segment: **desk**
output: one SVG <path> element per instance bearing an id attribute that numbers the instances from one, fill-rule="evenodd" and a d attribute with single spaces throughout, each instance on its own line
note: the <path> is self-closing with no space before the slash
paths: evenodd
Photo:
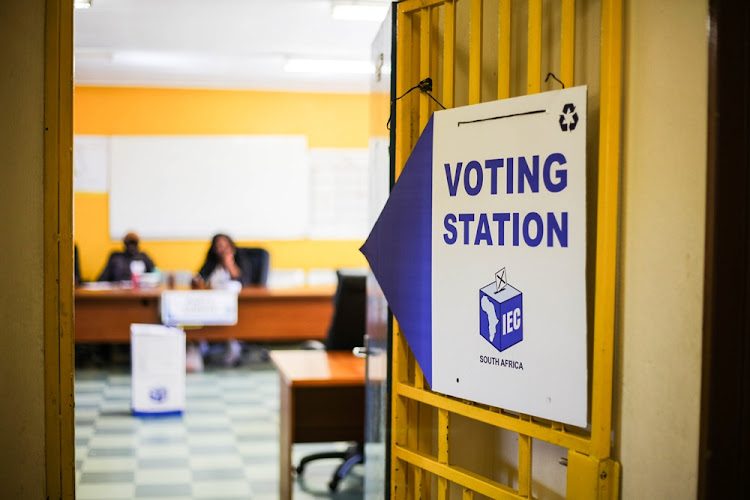
<path id="1" fill-rule="evenodd" d="M 325 338 L 333 312 L 333 297 L 335 287 L 306 287 L 282 289 L 270 289 L 263 287 L 244 287 L 238 296 L 238 324 L 230 326 L 210 326 L 186 330 L 188 340 L 204 339 L 209 341 L 233 339 L 257 342 L 286 342 Z M 75 292 L 75 342 L 129 342 L 130 323 L 160 324 L 159 301 L 163 288 L 128 289 L 124 288 L 100 289 L 77 288 Z"/>
<path id="2" fill-rule="evenodd" d="M 365 394 L 364 388 L 365 376 L 365 360 L 347 352 L 307 351 L 272 351 L 270 357 L 280 375 L 280 499 L 291 499 L 291 478 L 293 468 L 291 450 L 293 443 L 342 441 L 364 442 Z"/>

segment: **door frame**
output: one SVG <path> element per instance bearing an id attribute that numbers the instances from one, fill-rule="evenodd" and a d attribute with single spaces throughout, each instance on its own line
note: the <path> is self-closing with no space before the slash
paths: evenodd
<path id="1" fill-rule="evenodd" d="M 45 19 L 44 75 L 43 218 L 44 279 L 43 306 L 45 456 L 46 499 L 75 499 L 74 401 L 73 386 L 74 370 L 73 313 L 74 309 L 73 286 L 73 250 L 72 229 L 73 221 L 72 176 L 73 95 L 73 0 L 46 0 L 44 5 Z"/>
<path id="2" fill-rule="evenodd" d="M 750 306 L 750 176 L 750 48 L 747 43 L 750 38 L 750 5 L 729 0 L 710 0 L 707 190 L 703 352 L 698 498 L 742 498 L 750 495 L 750 477 L 746 473 L 750 466 Z"/>

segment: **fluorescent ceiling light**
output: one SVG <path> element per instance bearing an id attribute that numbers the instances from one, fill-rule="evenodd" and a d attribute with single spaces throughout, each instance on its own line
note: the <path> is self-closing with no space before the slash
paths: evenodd
<path id="1" fill-rule="evenodd" d="M 388 4 L 386 3 L 355 1 L 334 1 L 332 7 L 332 18 L 338 20 L 361 21 L 372 21 L 379 22 L 383 21 L 388 10 Z"/>
<path id="2" fill-rule="evenodd" d="M 114 52 L 112 59 L 113 63 L 120 65 L 136 67 L 150 67 L 166 69 L 169 68 L 187 68 L 192 67 L 203 61 L 194 54 L 189 53 L 169 52 L 147 51 L 118 51 Z"/>
<path id="3" fill-rule="evenodd" d="M 374 67 L 372 63 L 368 61 L 356 60 L 330 60 L 308 59 L 288 59 L 284 67 L 284 71 L 288 72 L 307 73 L 346 74 L 370 74 L 374 73 Z"/>
<path id="4" fill-rule="evenodd" d="M 74 52 L 74 58 L 79 61 L 94 62 L 102 64 L 108 64 L 113 62 L 113 54 L 109 49 L 88 47 L 84 47 L 80 48 L 76 48 Z"/>
<path id="5" fill-rule="evenodd" d="M 86 9 L 91 7 L 91 0 L 74 0 L 74 7 L 77 9 Z"/>

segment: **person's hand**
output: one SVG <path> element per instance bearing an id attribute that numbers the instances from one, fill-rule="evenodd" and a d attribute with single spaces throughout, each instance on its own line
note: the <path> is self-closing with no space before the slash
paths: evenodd
<path id="1" fill-rule="evenodd" d="M 229 251 L 222 256 L 222 263 L 223 267 L 230 275 L 231 279 L 235 280 L 239 279 L 242 273 L 241 269 L 239 267 L 235 261 L 235 257 L 234 252 Z"/>
<path id="2" fill-rule="evenodd" d="M 206 286 L 205 282 L 199 273 L 198 275 L 194 276 L 191 282 L 192 288 L 195 289 L 202 289 Z"/>
<path id="3" fill-rule="evenodd" d="M 228 270 L 233 268 L 235 265 L 234 254 L 231 252 L 225 252 L 221 257 L 223 267 Z"/>

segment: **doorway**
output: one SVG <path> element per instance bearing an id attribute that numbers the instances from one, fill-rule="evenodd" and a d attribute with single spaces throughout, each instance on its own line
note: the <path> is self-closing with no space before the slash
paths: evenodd
<path id="1" fill-rule="evenodd" d="M 706 227 L 706 253 L 704 309 L 703 376 L 702 380 L 699 497 L 704 499 L 730 497 L 743 498 L 750 495 L 750 476 L 746 473 L 750 465 L 750 174 L 750 47 L 750 4 L 719 0 L 711 0 L 710 6 L 709 66 L 708 181 Z"/>

